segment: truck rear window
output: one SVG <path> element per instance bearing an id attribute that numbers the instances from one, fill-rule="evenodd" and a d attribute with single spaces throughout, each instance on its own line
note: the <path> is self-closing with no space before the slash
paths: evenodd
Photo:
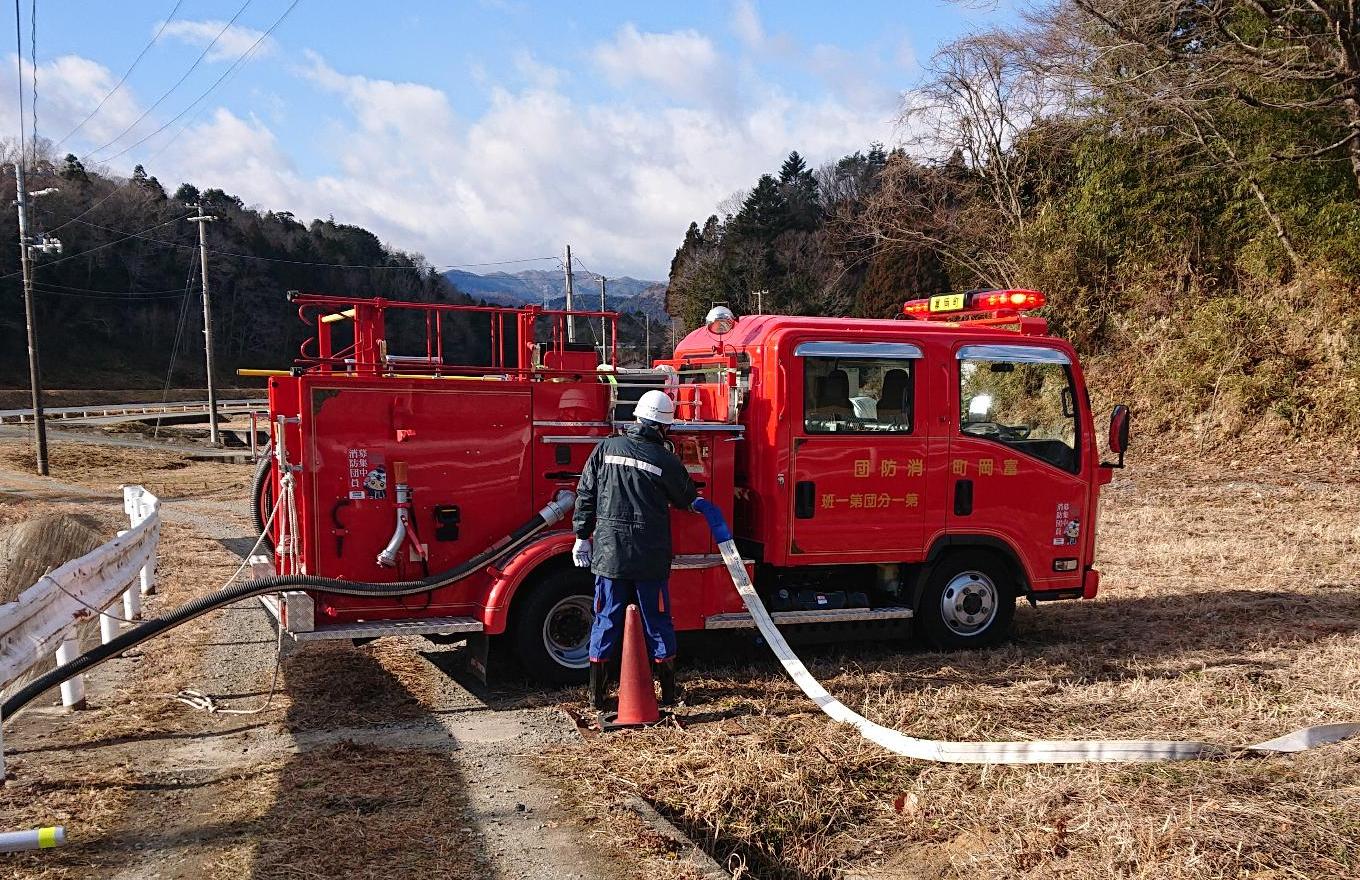
<path id="1" fill-rule="evenodd" d="M 911 433 L 913 420 L 914 382 L 913 360 L 908 359 L 818 357 L 804 357 L 804 427 L 806 433 Z"/>

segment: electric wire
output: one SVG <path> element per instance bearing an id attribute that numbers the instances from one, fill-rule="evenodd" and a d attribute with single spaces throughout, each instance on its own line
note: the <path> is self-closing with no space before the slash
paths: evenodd
<path id="1" fill-rule="evenodd" d="M 160 95 L 153 104 L 149 107 L 135 120 L 112 139 L 104 144 L 89 151 L 82 157 L 82 161 L 88 160 L 97 153 L 113 145 L 131 131 L 172 94 L 200 64 L 230 27 L 236 22 L 253 0 L 247 0 L 223 27 L 191 65 L 172 86 Z M 109 161 L 110 157 L 99 161 Z"/>
<path id="2" fill-rule="evenodd" d="M 190 215 L 186 214 L 154 225 L 142 230 L 138 233 L 131 233 L 119 239 L 89 248 L 83 251 L 45 262 L 44 266 L 52 266 L 105 249 L 133 238 L 142 238 L 142 233 L 180 221 Z M 11 278 L 21 274 L 21 270 L 0 276 L 0 280 Z"/>
<path id="3" fill-rule="evenodd" d="M 19 136 L 20 140 L 18 156 L 18 161 L 23 163 L 26 150 L 25 142 L 23 69 L 22 62 L 23 56 L 22 45 L 21 12 L 20 0 L 15 0 L 15 23 L 17 67 L 18 107 Z"/>
<path id="4" fill-rule="evenodd" d="M 62 292 L 68 292 L 74 294 L 105 295 L 117 298 L 135 298 L 143 296 L 178 295 L 182 292 L 180 287 L 161 290 L 140 291 L 136 290 L 116 290 L 98 289 L 77 287 L 53 282 L 41 282 L 37 284 Z"/>
<path id="5" fill-rule="evenodd" d="M 31 95 L 30 108 L 32 120 L 31 133 L 31 139 L 33 154 L 33 164 L 36 169 L 38 160 L 39 140 L 38 115 L 37 103 L 38 99 L 38 71 L 36 47 L 36 18 L 37 0 L 32 0 L 30 19 L 30 58 L 32 67 L 31 76 Z"/>
<path id="6" fill-rule="evenodd" d="M 646 333 L 649 332 L 649 327 L 631 313 L 617 308 L 616 313 L 627 317 L 631 320 Z M 573 262 L 581 265 L 585 272 L 598 278 L 602 278 L 607 282 L 612 279 L 590 270 L 577 256 L 573 255 Z M 639 310 L 648 322 L 652 317 L 643 310 Z M 619 348 L 634 348 L 638 347 L 619 343 Z M 592 331 L 592 336 L 596 336 L 593 325 L 587 322 Z M 650 351 L 647 351 L 645 360 L 650 361 Z M 565 266 L 559 258 L 559 262 L 565 272 Z M 601 344 L 598 339 L 596 344 Z"/>
<path id="7" fill-rule="evenodd" d="M 41 282 L 36 282 L 32 285 L 36 291 L 46 296 L 52 296 L 83 300 L 110 302 L 139 303 L 154 303 L 172 301 L 182 294 L 179 290 L 142 296 L 127 294 L 114 294 L 86 293 L 61 289 L 53 289 L 48 287 Z"/>
<path id="8" fill-rule="evenodd" d="M 326 268 L 421 271 L 422 267 L 411 265 L 364 265 L 295 260 L 208 248 L 208 254 L 275 263 Z M 198 251 L 199 245 L 188 243 L 168 241 L 144 234 L 147 230 L 135 233 L 81 219 L 80 214 L 61 225 L 76 223 L 165 246 Z M 536 262 L 559 259 L 553 256 L 473 263 L 438 265 L 428 267 L 437 270 L 476 268 Z M 52 232 L 62 227 L 55 227 Z"/>
<path id="9" fill-rule="evenodd" d="M 55 151 L 94 117 L 114 94 L 121 88 L 146 54 L 159 40 L 164 31 L 174 18 L 184 0 L 177 0 L 173 8 L 162 22 L 160 27 L 150 41 L 145 45 L 119 80 L 99 102 L 93 110 L 63 137 L 52 146 Z"/>
<path id="10" fill-rule="evenodd" d="M 163 389 L 161 405 L 163 409 L 168 399 L 179 348 L 186 324 L 194 273 L 194 259 L 190 258 L 175 335 L 171 350 L 165 383 Z M 158 414 L 153 430 L 153 439 L 158 437 L 162 417 Z"/>
<path id="11" fill-rule="evenodd" d="M 294 0 L 266 31 L 210 86 L 183 110 L 154 131 L 115 153 L 100 160 L 104 162 L 109 162 L 120 157 L 168 128 L 190 111 L 205 99 L 235 71 L 272 33 L 291 13 L 302 0 Z"/>

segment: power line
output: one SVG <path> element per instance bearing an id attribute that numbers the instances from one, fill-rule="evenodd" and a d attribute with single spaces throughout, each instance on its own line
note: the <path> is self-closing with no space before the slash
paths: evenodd
<path id="1" fill-rule="evenodd" d="M 184 0 L 177 0 L 174 6 L 150 41 L 145 45 L 112 89 L 103 97 L 92 111 L 54 145 L 53 150 L 57 149 L 78 131 L 96 115 L 110 98 L 119 90 L 152 46 L 156 44 L 168 25 L 173 19 Z"/>
<path id="2" fill-rule="evenodd" d="M 178 88 L 199 65 L 213 48 L 217 42 L 244 12 L 253 0 L 246 0 L 231 19 L 218 33 L 182 76 L 132 123 L 110 141 L 86 153 L 82 160 L 87 160 L 96 153 L 114 144 L 133 129 Z"/>
<path id="3" fill-rule="evenodd" d="M 24 94 L 22 60 L 22 41 L 20 0 L 15 0 L 15 12 L 16 18 L 15 22 L 17 61 L 17 79 L 19 106 L 18 119 L 19 123 L 20 145 L 18 156 L 18 161 L 23 163 L 26 149 L 25 142 L 24 111 Z"/>
<path id="4" fill-rule="evenodd" d="M 325 268 L 420 271 L 422 267 L 411 265 L 363 265 L 293 260 L 208 248 L 208 254 L 277 263 Z M 428 268 L 436 270 L 479 268 L 554 260 L 561 260 L 557 255 L 475 263 L 434 265 Z M 73 222 L 131 237 L 136 237 L 149 242 L 169 247 L 198 250 L 197 246 L 180 242 L 172 242 L 138 233 L 127 233 L 122 230 L 80 219 L 76 217 L 62 226 Z"/>
<path id="5" fill-rule="evenodd" d="M 38 72 L 36 48 L 36 16 L 37 0 L 32 0 L 30 20 L 30 56 L 32 67 L 31 79 L 32 95 L 30 105 L 32 117 L 32 127 L 33 161 L 35 169 L 38 161 L 39 138 L 37 102 L 38 98 L 38 86 L 37 82 Z"/>
<path id="6" fill-rule="evenodd" d="M 131 239 L 142 237 L 140 233 L 131 233 L 122 238 L 93 247 L 81 252 L 49 261 L 46 265 L 51 266 L 104 249 Z M 151 226 L 141 231 L 144 232 L 184 220 L 185 215 Z M 0 276 L 0 280 L 11 278 L 21 273 L 16 271 L 5 275 Z"/>
<path id="7" fill-rule="evenodd" d="M 179 293 L 180 287 L 162 290 L 139 291 L 135 290 L 117 290 L 90 288 L 76 286 L 53 282 L 39 282 L 50 287 L 54 287 L 75 292 L 105 294 L 125 295 L 130 294 L 135 295 L 148 294 Z"/>
<path id="8" fill-rule="evenodd" d="M 205 99 L 243 63 L 254 51 L 288 16 L 301 0 L 294 0 L 275 21 L 216 81 L 187 107 L 159 128 L 115 154 L 104 158 L 101 162 L 108 162 L 120 157 L 168 128 Z"/>
<path id="9" fill-rule="evenodd" d="M 140 296 L 112 294 L 108 295 L 100 294 L 86 294 L 77 292 L 55 289 L 49 289 L 40 282 L 35 282 L 34 289 L 45 296 L 55 296 L 91 300 L 149 303 L 172 300 L 180 295 L 181 291 L 174 291 L 167 294 Z"/>

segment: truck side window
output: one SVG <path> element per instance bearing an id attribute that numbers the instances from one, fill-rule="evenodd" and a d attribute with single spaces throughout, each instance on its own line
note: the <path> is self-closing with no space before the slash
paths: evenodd
<path id="1" fill-rule="evenodd" d="M 1077 426 L 1072 384 L 1067 367 L 1062 364 L 962 359 L 960 363 L 960 430 L 964 434 L 998 442 L 1070 472 L 1078 470 Z"/>
<path id="2" fill-rule="evenodd" d="M 911 433 L 913 419 L 914 381 L 913 361 L 908 359 L 817 357 L 804 357 L 804 407 L 805 433 Z"/>

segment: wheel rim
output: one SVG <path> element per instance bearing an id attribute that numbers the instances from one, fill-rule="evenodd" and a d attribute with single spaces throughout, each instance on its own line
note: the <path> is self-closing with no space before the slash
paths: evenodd
<path id="1" fill-rule="evenodd" d="M 563 598 L 551 608 L 545 618 L 542 633 L 544 648 L 555 662 L 565 667 L 576 669 L 586 668 L 589 663 L 589 642 L 593 613 L 591 597 L 583 595 L 572 595 Z"/>
<path id="2" fill-rule="evenodd" d="M 954 576 L 946 585 L 941 596 L 940 608 L 941 618 L 950 631 L 961 636 L 974 636 L 986 630 L 995 620 L 999 606 L 999 592 L 995 584 L 986 574 L 976 571 L 964 571 Z"/>

